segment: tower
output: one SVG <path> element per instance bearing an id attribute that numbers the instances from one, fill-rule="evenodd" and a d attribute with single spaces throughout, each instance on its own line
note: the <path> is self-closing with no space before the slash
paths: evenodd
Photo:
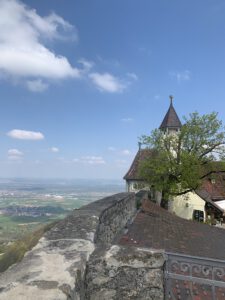
<path id="1" fill-rule="evenodd" d="M 165 133 L 171 133 L 178 132 L 181 128 L 182 125 L 180 120 L 174 108 L 173 103 L 173 96 L 170 96 L 170 105 L 168 110 L 159 128 L 161 130 Z"/>
<path id="2" fill-rule="evenodd" d="M 128 191 L 130 192 L 139 190 L 145 187 L 146 187 L 146 185 L 142 178 L 140 178 L 138 169 L 140 164 L 143 160 L 148 159 L 154 156 L 155 151 L 156 150 L 147 148 L 143 149 L 141 147 L 141 143 L 139 143 L 139 149 L 127 173 L 125 174 L 124 179 L 126 180 L 127 190 Z M 180 130 L 182 125 L 176 112 L 173 106 L 173 96 L 170 96 L 170 105 L 168 110 L 159 128 L 161 130 L 165 133 L 176 133 Z M 161 193 L 156 191 L 157 195 L 155 195 L 159 203 L 161 200 Z"/>

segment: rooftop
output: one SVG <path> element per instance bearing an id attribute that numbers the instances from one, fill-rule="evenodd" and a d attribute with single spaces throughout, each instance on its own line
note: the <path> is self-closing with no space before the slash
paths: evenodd
<path id="1" fill-rule="evenodd" d="M 139 175 L 139 169 L 140 162 L 144 161 L 145 159 L 150 158 L 153 156 L 155 151 L 152 149 L 139 149 L 139 150 L 136 155 L 131 165 L 131 166 L 126 174 L 125 173 L 124 179 L 127 180 L 141 180 L 140 176 Z"/>
<path id="2" fill-rule="evenodd" d="M 162 130 L 164 130 L 168 128 L 171 128 L 180 129 L 182 125 L 180 120 L 173 106 L 173 100 L 172 102 L 173 97 L 171 95 L 170 98 L 171 100 L 169 108 L 159 128 Z"/>
<path id="3" fill-rule="evenodd" d="M 202 188 L 209 193 L 210 196 L 212 200 L 216 201 L 225 199 L 225 174 L 221 172 L 222 173 L 216 173 L 218 174 L 214 175 L 215 178 L 211 180 L 212 179 L 207 178 L 203 183 Z"/>
<path id="4" fill-rule="evenodd" d="M 156 249 L 162 249 L 168 252 L 178 253 L 187 255 L 219 259 L 225 259 L 225 253 L 224 249 L 225 241 L 225 229 L 210 226 L 193 221 L 186 220 L 177 216 L 158 206 L 149 200 L 144 200 L 141 211 L 137 215 L 133 222 L 128 229 L 128 232 L 119 239 L 119 244 L 140 247 L 146 247 Z"/>

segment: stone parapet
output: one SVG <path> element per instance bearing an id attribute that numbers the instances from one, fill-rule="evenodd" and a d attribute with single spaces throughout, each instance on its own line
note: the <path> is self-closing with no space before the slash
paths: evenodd
<path id="1" fill-rule="evenodd" d="M 105 244 L 103 245 L 111 244 L 117 235 L 133 217 L 137 211 L 136 198 L 134 194 L 128 193 L 128 196 L 126 196 L 121 199 L 118 198 L 117 202 L 112 204 L 112 205 L 101 212 L 97 229 L 95 236 L 95 242 L 98 244 Z"/>
<path id="2" fill-rule="evenodd" d="M 67 217 L 61 221 L 42 237 L 37 245 L 32 250 L 28 252 L 20 263 L 14 265 L 5 272 L 0 275 L 0 300 L 48 300 L 85 299 L 84 282 L 84 277 L 86 270 L 86 263 L 98 244 L 110 244 L 119 232 L 123 229 L 126 224 L 136 214 L 136 205 L 135 194 L 131 193 L 120 193 L 94 202 L 75 210 Z"/>
<path id="3" fill-rule="evenodd" d="M 164 300 L 163 276 L 163 266 L 165 261 L 165 257 L 162 251 L 151 250 L 146 248 L 122 247 L 124 246 L 113 245 L 107 250 L 96 249 L 89 260 L 87 266 L 85 282 L 85 300 L 128 300 L 132 299 L 141 300 L 154 300 Z"/>

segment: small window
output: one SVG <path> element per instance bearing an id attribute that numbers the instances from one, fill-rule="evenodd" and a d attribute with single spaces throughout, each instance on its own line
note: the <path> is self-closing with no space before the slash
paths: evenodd
<path id="1" fill-rule="evenodd" d="M 193 220 L 195 220 L 199 222 L 204 222 L 204 211 L 198 210 L 194 210 L 193 213 Z"/>

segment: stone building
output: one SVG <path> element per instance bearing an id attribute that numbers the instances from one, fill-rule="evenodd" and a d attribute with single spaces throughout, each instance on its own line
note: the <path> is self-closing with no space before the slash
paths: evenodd
<path id="1" fill-rule="evenodd" d="M 205 221 L 208 217 L 219 220 L 223 217 L 224 211 L 220 203 L 225 204 L 225 180 L 218 180 L 213 183 L 207 178 L 206 181 L 203 185 L 202 188 L 195 192 L 190 192 L 184 195 L 175 197 L 172 201 L 168 201 L 166 204 L 169 210 L 179 216 L 188 219 L 196 218 L 201 221 Z M 124 178 L 126 182 L 126 188 L 128 192 L 136 192 L 142 189 L 147 189 L 150 191 L 152 199 L 159 204 L 161 203 L 161 193 L 158 191 L 150 190 L 149 185 L 147 185 L 139 175 L 139 167 L 140 163 L 147 158 L 152 158 L 156 153 L 154 149 L 142 149 L 139 145 L 139 149 L 128 171 L 125 175 Z M 166 134 L 175 134 L 180 131 L 182 125 L 173 105 L 173 97 L 170 95 L 170 106 L 159 128 L 162 131 Z M 217 200 L 221 200 L 216 203 L 209 190 L 209 186 L 213 186 L 213 190 L 217 191 Z M 216 187 L 220 184 L 220 188 Z"/>
<path id="2" fill-rule="evenodd" d="M 138 172 L 138 167 L 141 161 L 145 159 L 153 156 L 155 152 L 154 149 L 141 149 L 141 146 L 139 146 L 139 149 L 128 171 L 124 177 L 126 181 L 126 185 L 127 189 L 128 192 L 137 191 L 145 187 L 146 186 L 142 179 L 139 177 Z M 174 97 L 170 96 L 170 105 L 168 110 L 159 128 L 161 130 L 165 133 L 169 133 L 173 134 L 179 131 L 180 130 L 182 125 L 173 105 L 173 98 Z"/>

